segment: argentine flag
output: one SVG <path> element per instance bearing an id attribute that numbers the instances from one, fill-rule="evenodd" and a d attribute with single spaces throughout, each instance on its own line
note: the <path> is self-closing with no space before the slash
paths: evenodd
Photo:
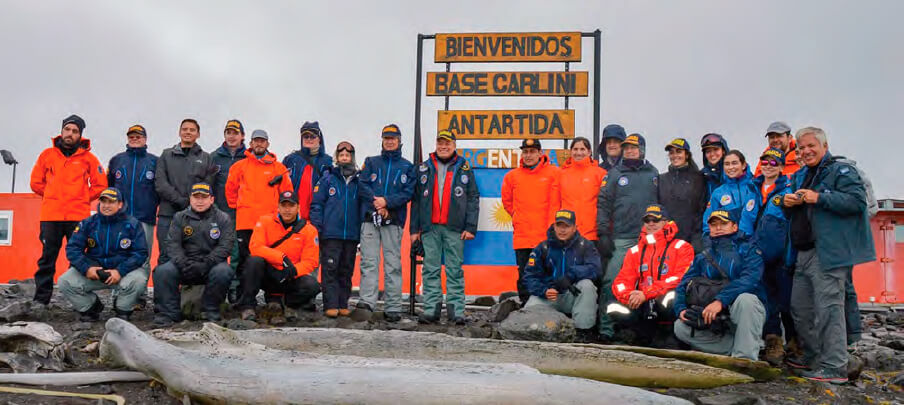
<path id="1" fill-rule="evenodd" d="M 464 264 L 468 265 L 499 266 L 516 266 L 512 240 L 513 236 L 512 219 L 503 207 L 501 196 L 501 188 L 504 176 L 510 169 L 482 169 L 474 168 L 474 173 L 480 196 L 480 212 L 477 232 L 475 239 L 465 242 L 464 257 Z"/>

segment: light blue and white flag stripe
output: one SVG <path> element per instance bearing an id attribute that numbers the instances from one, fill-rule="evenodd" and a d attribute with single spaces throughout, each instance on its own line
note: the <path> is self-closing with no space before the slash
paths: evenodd
<path id="1" fill-rule="evenodd" d="M 512 242 L 512 228 L 511 219 L 503 207 L 501 197 L 501 187 L 503 179 L 509 169 L 473 169 L 480 194 L 480 212 L 478 226 L 478 231 L 474 240 L 465 243 L 464 264 L 473 265 L 516 265 Z"/>

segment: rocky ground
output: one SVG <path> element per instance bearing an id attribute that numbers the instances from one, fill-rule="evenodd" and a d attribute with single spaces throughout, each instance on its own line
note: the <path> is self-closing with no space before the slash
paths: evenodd
<path id="1" fill-rule="evenodd" d="M 904 312 L 883 311 L 863 313 L 864 339 L 853 347 L 852 362 L 863 366 L 860 377 L 848 384 L 840 386 L 811 382 L 786 374 L 773 382 L 744 384 L 703 390 L 681 389 L 658 389 L 653 391 L 688 399 L 698 404 L 762 404 L 785 403 L 824 404 L 904 404 Z M 375 312 L 371 321 L 359 321 L 346 317 L 330 319 L 317 312 L 301 312 L 299 319 L 280 326 L 329 327 L 360 329 L 396 329 L 439 332 L 456 336 L 476 338 L 500 338 L 506 333 L 499 323 L 515 306 L 504 301 L 490 310 L 468 310 L 469 322 L 463 326 L 447 324 L 424 325 L 418 324 L 416 318 L 407 316 L 397 323 L 384 322 L 381 312 Z M 63 336 L 70 347 L 65 371 L 110 370 L 97 361 L 96 344 L 104 333 L 103 322 L 84 323 L 55 296 L 50 310 L 41 320 L 51 325 Z M 167 394 L 166 387 L 154 382 L 146 383 L 118 383 L 78 387 L 72 386 L 20 387 L 83 393 L 117 394 L 125 397 L 128 403 L 180 404 L 184 402 Z M 7 307 L 30 295 L 34 287 L 27 283 L 0 288 L 0 308 L 8 308 L 0 313 L 0 320 L 11 321 L 30 316 L 26 308 Z M 0 404 L 97 404 L 97 400 L 62 398 L 0 392 Z M 263 318 L 259 323 L 237 320 L 237 314 L 229 310 L 223 325 L 235 329 L 262 328 L 273 327 Z M 143 330 L 151 330 L 152 310 L 136 311 L 131 322 Z M 198 331 L 203 323 L 199 321 L 185 321 L 174 326 L 176 330 Z M 103 317 L 112 316 L 108 295 L 101 293 L 102 299 L 108 303 Z M 496 300 L 491 297 L 481 297 L 476 304 L 493 305 Z M 25 314 L 15 314 L 23 308 Z"/>

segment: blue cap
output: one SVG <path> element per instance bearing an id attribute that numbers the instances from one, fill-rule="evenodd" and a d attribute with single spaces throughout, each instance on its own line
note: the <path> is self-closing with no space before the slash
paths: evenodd
<path id="1" fill-rule="evenodd" d="M 782 150 L 775 148 L 769 148 L 761 155 L 760 159 L 764 159 L 770 157 L 771 157 L 778 161 L 779 163 L 784 164 L 785 162 L 785 154 Z"/>
<path id="2" fill-rule="evenodd" d="M 675 148 L 684 150 L 689 151 L 691 150 L 689 144 L 686 139 L 682 138 L 674 138 L 670 143 L 665 146 L 665 151 L 667 151 L 671 148 Z"/>
<path id="3" fill-rule="evenodd" d="M 100 193 L 99 199 L 105 199 L 103 198 L 109 199 L 115 202 L 122 201 L 122 197 L 121 193 L 117 188 L 113 187 L 109 187 L 104 190 Z"/>
<path id="4" fill-rule="evenodd" d="M 562 222 L 571 225 L 575 225 L 576 219 L 576 215 L 574 211 L 568 210 L 558 210 L 555 215 L 555 222 Z"/>

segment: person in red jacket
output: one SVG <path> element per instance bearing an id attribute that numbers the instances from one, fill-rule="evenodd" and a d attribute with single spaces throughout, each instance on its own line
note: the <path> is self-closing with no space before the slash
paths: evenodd
<path id="1" fill-rule="evenodd" d="M 230 169 L 225 188 L 225 194 L 229 207 L 236 209 L 236 237 L 238 248 L 238 265 L 236 269 L 236 277 L 241 280 L 245 261 L 249 255 L 249 245 L 253 229 L 261 216 L 276 211 L 280 194 L 293 189 L 286 167 L 278 161 L 276 155 L 268 151 L 269 144 L 268 135 L 264 130 L 257 129 L 252 132 L 250 146 L 245 152 L 245 158 L 233 165 Z"/>
<path id="2" fill-rule="evenodd" d="M 520 167 L 511 170 L 504 176 L 501 191 L 501 198 L 505 211 L 512 217 L 513 233 L 513 248 L 515 252 L 519 276 L 517 283 L 517 289 L 522 306 L 526 304 L 531 295 L 524 282 L 524 270 L 533 248 L 543 241 L 547 239 L 546 232 L 554 220 L 555 213 L 559 210 L 561 201 L 560 186 L 560 169 L 550 164 L 547 156 L 542 153 L 540 140 L 526 139 L 522 141 Z"/>
<path id="3" fill-rule="evenodd" d="M 319 244 L 317 228 L 299 215 L 299 205 L 298 198 L 294 191 L 288 190 L 280 194 L 277 213 L 261 216 L 255 225 L 250 244 L 250 256 L 246 261 L 245 270 L 242 276 L 241 316 L 243 320 L 255 320 L 256 295 L 262 287 L 266 293 L 267 311 L 275 314 L 284 313 L 270 318 L 270 324 L 280 324 L 297 317 L 297 309 L 302 308 L 310 308 L 314 306 L 313 300 L 320 291 L 320 286 L 312 272 L 319 266 Z M 285 304 L 285 310 L 283 311 L 283 299 Z"/>
<path id="4" fill-rule="evenodd" d="M 108 187 L 107 178 L 100 162 L 91 152 L 90 141 L 82 137 L 86 122 L 76 114 L 63 119 L 61 133 L 53 139 L 53 147 L 45 149 L 39 156 L 31 173 L 30 180 L 31 189 L 42 198 L 40 213 L 40 237 L 43 247 L 35 277 L 36 288 L 34 298 L 38 311 L 44 309 L 51 299 L 56 263 L 64 236 L 68 241 L 79 222 L 90 215 L 90 202 L 97 199 L 102 191 Z"/>
<path id="5" fill-rule="evenodd" d="M 670 334 L 675 317 L 671 305 L 674 301 L 674 290 L 680 282 L 682 277 L 694 260 L 694 250 L 690 243 L 676 238 L 678 230 L 677 225 L 667 217 L 664 207 L 655 204 L 647 207 L 643 219 L 644 225 L 637 244 L 629 249 L 619 273 L 612 284 L 612 293 L 617 302 L 609 303 L 606 310 L 610 317 L 614 319 L 624 328 L 631 329 L 638 340 L 634 343 L 645 345 L 651 343 L 659 330 L 658 325 L 663 324 L 668 326 L 661 331 Z"/>

